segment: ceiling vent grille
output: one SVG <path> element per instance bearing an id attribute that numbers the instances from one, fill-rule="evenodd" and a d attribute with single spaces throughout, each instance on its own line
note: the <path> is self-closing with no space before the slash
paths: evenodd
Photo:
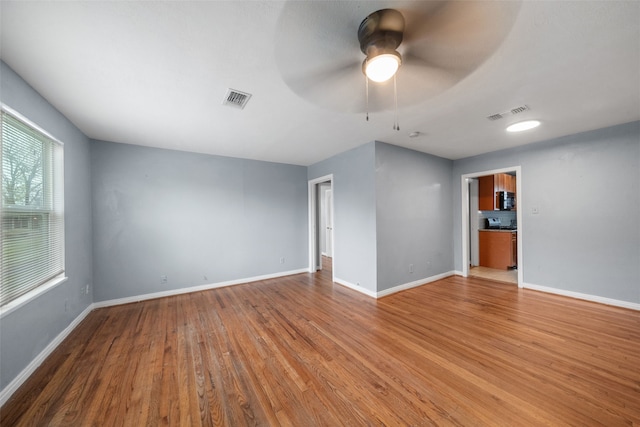
<path id="1" fill-rule="evenodd" d="M 500 113 L 493 114 L 488 116 L 487 117 L 488 120 L 493 121 L 501 119 L 508 116 L 515 115 L 531 109 L 526 105 L 521 105 L 523 106 L 516 107 L 504 112 Z"/>
<path id="2" fill-rule="evenodd" d="M 232 89 L 228 89 L 227 93 L 224 98 L 223 105 L 226 105 L 241 109 L 244 108 L 251 97 L 251 94 L 239 91 Z"/>

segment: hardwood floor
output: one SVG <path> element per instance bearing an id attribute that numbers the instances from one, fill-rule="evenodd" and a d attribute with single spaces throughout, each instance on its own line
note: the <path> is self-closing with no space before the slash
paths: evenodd
<path id="1" fill-rule="evenodd" d="M 330 282 L 330 268 L 318 272 L 95 310 L 85 319 L 1 409 L 0 426 L 46 425 L 103 426 L 184 425 L 287 425 L 291 426 L 388 425 L 506 425 L 559 425 L 616 426 L 640 424 L 640 312 L 531 291 L 478 278 L 452 277 L 376 300 Z"/>
<path id="2" fill-rule="evenodd" d="M 508 269 L 503 270 L 480 266 L 474 266 L 469 269 L 468 274 L 470 276 L 477 277 L 503 282 L 512 283 L 517 285 L 518 281 L 518 274 L 517 270 L 513 269 Z"/>

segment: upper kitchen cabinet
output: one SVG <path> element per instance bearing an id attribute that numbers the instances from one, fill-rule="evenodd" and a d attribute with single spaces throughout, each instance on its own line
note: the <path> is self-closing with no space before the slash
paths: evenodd
<path id="1" fill-rule="evenodd" d="M 496 202 L 496 193 L 501 191 L 515 193 L 516 191 L 516 176 L 502 173 L 504 174 L 496 174 L 487 176 L 479 177 L 479 210 L 484 211 L 500 209 Z"/>
<path id="2" fill-rule="evenodd" d="M 494 174 L 494 192 L 502 191 L 515 193 L 516 189 L 515 176 L 507 174 Z"/>

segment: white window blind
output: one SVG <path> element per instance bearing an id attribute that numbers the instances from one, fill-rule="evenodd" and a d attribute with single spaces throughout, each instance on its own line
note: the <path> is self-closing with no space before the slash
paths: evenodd
<path id="1" fill-rule="evenodd" d="M 2 131 L 0 140 L 2 169 L 1 188 L 1 222 L 0 253 L 1 257 L 0 284 L 0 307 L 64 273 L 63 152 L 63 148 L 61 144 L 15 115 L 11 114 L 3 109 L 1 117 Z"/>

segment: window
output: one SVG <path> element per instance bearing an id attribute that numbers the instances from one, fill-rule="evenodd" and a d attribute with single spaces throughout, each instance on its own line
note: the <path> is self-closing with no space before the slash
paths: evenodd
<path id="1" fill-rule="evenodd" d="M 1 114 L 2 131 L 0 141 L 2 170 L 0 206 L 1 210 L 0 241 L 0 306 L 3 306 L 34 289 L 64 275 L 63 155 L 63 148 L 61 143 L 29 123 L 18 115 L 3 108 Z"/>

